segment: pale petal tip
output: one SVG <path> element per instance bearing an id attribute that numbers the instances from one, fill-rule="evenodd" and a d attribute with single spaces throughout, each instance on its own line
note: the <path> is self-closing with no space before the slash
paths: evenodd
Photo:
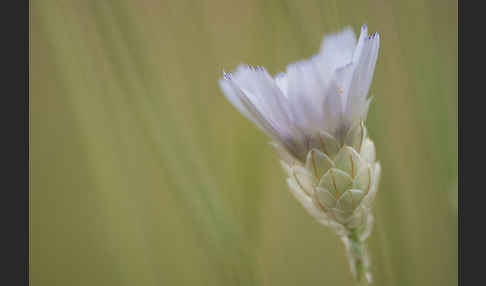
<path id="1" fill-rule="evenodd" d="M 368 33 L 368 28 L 367 24 L 363 24 L 361 28 L 361 34 L 362 32 L 364 36 L 365 34 L 365 38 L 369 40 L 375 39 L 379 40 L 380 36 L 378 32 L 376 32 L 370 35 Z"/>
<path id="2" fill-rule="evenodd" d="M 378 41 L 379 37 L 379 35 L 376 31 L 375 33 L 373 33 L 370 35 L 368 35 L 366 36 L 367 40 L 373 40 L 377 39 Z"/>

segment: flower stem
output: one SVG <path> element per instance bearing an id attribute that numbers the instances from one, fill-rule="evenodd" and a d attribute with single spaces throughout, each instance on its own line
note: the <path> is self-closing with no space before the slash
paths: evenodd
<path id="1" fill-rule="evenodd" d="M 348 236 L 343 237 L 351 269 L 356 281 L 359 286 L 365 286 L 370 284 L 371 280 L 371 274 L 368 269 L 368 259 L 365 247 L 365 243 L 361 239 L 360 233 L 358 229 L 350 229 Z"/>

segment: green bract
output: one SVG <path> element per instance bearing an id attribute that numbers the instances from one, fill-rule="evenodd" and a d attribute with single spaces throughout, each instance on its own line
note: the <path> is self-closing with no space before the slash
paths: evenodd
<path id="1" fill-rule="evenodd" d="M 335 230 L 340 232 L 361 227 L 367 227 L 368 217 L 371 216 L 370 209 L 376 193 L 381 169 L 379 163 L 375 161 L 375 148 L 373 142 L 369 139 L 364 123 L 362 121 L 349 129 L 342 143 L 332 136 L 324 132 L 317 133 L 310 137 L 309 150 L 304 163 L 287 154 L 283 157 L 282 164 L 288 175 L 288 184 L 295 197 L 303 204 L 307 211 L 321 223 L 334 226 Z M 285 153 L 283 148 L 275 144 L 280 154 Z"/>

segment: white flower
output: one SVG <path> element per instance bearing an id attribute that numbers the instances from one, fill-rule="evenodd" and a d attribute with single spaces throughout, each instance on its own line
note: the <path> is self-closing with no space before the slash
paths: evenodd
<path id="1" fill-rule="evenodd" d="M 227 74 L 218 82 L 228 100 L 244 115 L 273 139 L 274 144 L 282 159 L 281 163 L 287 174 L 287 183 L 292 194 L 319 223 L 330 227 L 344 240 L 351 268 L 358 282 L 365 279 L 371 281 L 367 251 L 364 242 L 370 233 L 373 223 L 371 208 L 377 192 L 381 171 L 380 163 L 376 161 L 374 144 L 367 134 L 364 122 L 366 118 L 370 101 L 367 96 L 373 76 L 379 48 L 379 33 L 368 36 L 367 27 L 363 24 L 358 42 L 351 28 L 324 38 L 320 52 L 308 60 L 301 61 L 288 66 L 286 72 L 273 77 L 262 67 L 238 66 L 234 74 Z"/>
<path id="2" fill-rule="evenodd" d="M 379 48 L 379 34 L 368 35 L 367 27 L 363 24 L 358 42 L 351 28 L 347 28 L 340 32 L 324 37 L 320 52 L 309 59 L 294 63 L 288 66 L 285 73 L 281 73 L 273 77 L 262 67 L 255 68 L 245 65 L 238 66 L 233 74 L 223 72 L 224 76 L 219 82 L 220 86 L 228 100 L 244 115 L 299 161 L 304 162 L 309 151 L 312 147 L 312 137 L 316 134 L 328 134 L 342 144 L 350 128 L 366 118 L 370 100 L 367 96 L 373 76 Z"/>

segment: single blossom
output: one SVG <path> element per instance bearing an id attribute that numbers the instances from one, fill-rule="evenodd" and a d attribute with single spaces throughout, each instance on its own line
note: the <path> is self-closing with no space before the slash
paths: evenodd
<path id="1" fill-rule="evenodd" d="M 310 147 L 309 142 L 314 134 L 325 132 L 342 142 L 349 129 L 358 122 L 366 119 L 368 109 L 371 98 L 367 98 L 379 50 L 379 34 L 368 35 L 367 26 L 363 24 L 358 42 L 352 29 L 348 27 L 339 33 L 324 37 L 320 52 L 309 59 L 290 64 L 287 68 L 285 73 L 281 73 L 273 77 L 262 67 L 253 67 L 246 65 L 239 65 L 234 73 L 223 73 L 223 78 L 218 82 L 228 100 L 244 115 L 266 133 L 277 143 L 281 145 L 296 159 L 304 161 Z"/>
<path id="2" fill-rule="evenodd" d="M 368 270 L 368 258 L 364 242 L 370 233 L 373 222 L 371 209 L 378 187 L 381 170 L 380 164 L 376 161 L 374 144 L 367 134 L 365 123 L 371 98 L 367 97 L 373 76 L 379 49 L 379 34 L 368 35 L 367 27 L 363 24 L 358 41 L 350 27 L 340 32 L 324 37 L 320 51 L 309 59 L 290 64 L 285 72 L 272 77 L 263 67 L 237 66 L 235 73 L 225 73 L 219 84 L 228 100 L 244 115 L 272 138 L 274 145 L 282 158 L 281 163 L 288 176 L 287 183 L 292 193 L 310 215 L 323 225 L 330 226 L 343 240 L 349 258 L 351 269 L 358 281 L 371 281 L 371 275 Z"/>

